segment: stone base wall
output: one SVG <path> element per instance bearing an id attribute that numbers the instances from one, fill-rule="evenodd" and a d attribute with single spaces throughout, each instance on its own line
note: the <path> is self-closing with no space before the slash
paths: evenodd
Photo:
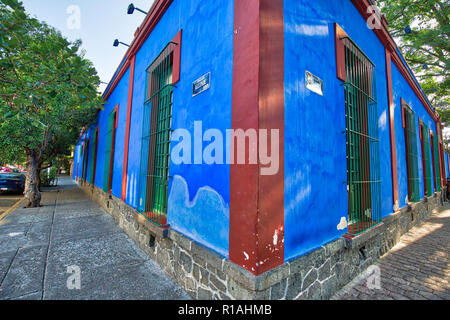
<path id="1" fill-rule="evenodd" d="M 204 300 L 216 299 L 223 300 L 231 299 L 246 300 L 309 299 L 329 299 L 339 290 L 377 261 L 378 258 L 390 250 L 399 240 L 402 235 L 428 217 L 432 211 L 441 205 L 443 200 L 438 192 L 431 197 L 410 205 L 385 218 L 382 223 L 358 236 L 353 238 L 342 237 L 295 259 L 289 261 L 277 268 L 258 276 L 254 275 L 207 248 L 170 229 L 162 229 L 151 223 L 119 199 L 104 193 L 101 189 L 92 186 L 85 182 L 81 182 L 80 186 L 85 193 L 100 204 L 117 222 L 122 229 L 189 294 L 195 299 Z"/>

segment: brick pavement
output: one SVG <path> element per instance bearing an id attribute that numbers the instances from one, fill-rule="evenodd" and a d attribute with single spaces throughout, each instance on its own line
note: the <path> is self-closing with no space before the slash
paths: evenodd
<path id="1" fill-rule="evenodd" d="M 401 238 L 400 242 L 374 264 L 379 267 L 380 275 L 380 287 L 373 288 L 374 271 L 368 272 L 354 280 L 334 296 L 332 300 L 450 300 L 450 203 L 445 203 L 444 207 L 434 211 L 432 215 L 420 225 L 413 228 Z M 376 266 L 373 270 L 377 270 Z"/>

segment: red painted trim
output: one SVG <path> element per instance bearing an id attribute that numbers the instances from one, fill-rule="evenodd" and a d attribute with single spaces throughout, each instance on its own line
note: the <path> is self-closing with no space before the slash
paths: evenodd
<path id="1" fill-rule="evenodd" d="M 342 81 L 346 82 L 346 77 L 345 56 L 345 44 L 342 40 L 343 37 L 348 37 L 347 33 L 336 23 L 335 24 L 335 38 L 336 60 L 336 64 L 337 78 Z"/>
<path id="2" fill-rule="evenodd" d="M 136 31 L 134 39 L 121 62 L 125 61 L 120 69 L 118 68 L 115 74 L 118 73 L 114 78 L 113 76 L 112 82 L 108 89 L 104 94 L 104 100 L 107 100 L 123 76 L 130 65 L 131 59 L 137 53 L 160 20 L 163 15 L 169 7 L 173 0 L 156 0 L 152 6 L 140 27 Z"/>
<path id="3" fill-rule="evenodd" d="M 129 143 L 130 130 L 131 122 L 132 108 L 133 92 L 134 84 L 135 62 L 135 55 L 131 59 L 129 85 L 127 107 L 127 114 L 125 135 L 124 152 L 123 171 L 122 182 L 121 201 L 125 201 L 126 197 L 127 187 L 127 173 L 128 165 Z"/>
<path id="4" fill-rule="evenodd" d="M 259 129 L 267 129 L 269 138 L 272 130 L 279 129 L 279 169 L 276 175 L 259 175 L 259 217 L 258 231 L 259 257 L 260 261 L 266 261 L 257 270 L 259 275 L 284 263 L 284 143 L 285 107 L 284 69 L 284 19 L 283 0 L 260 0 L 260 54 L 259 77 Z M 274 245 L 274 238 L 278 239 Z"/>
<path id="5" fill-rule="evenodd" d="M 403 98 L 401 98 L 401 107 L 402 123 L 402 127 L 405 128 L 406 128 L 406 118 L 405 111 L 406 113 L 405 109 L 407 104 Z"/>
<path id="6" fill-rule="evenodd" d="M 397 161 L 396 145 L 395 132 L 395 108 L 393 100 L 392 76 L 391 71 L 391 54 L 386 48 L 385 52 L 386 58 L 386 77 L 388 97 L 389 128 L 390 136 L 391 158 L 391 167 L 393 198 L 394 211 L 399 211 L 399 199 L 398 184 Z"/>
<path id="7" fill-rule="evenodd" d="M 259 0 L 234 0 L 234 31 L 233 54 L 232 118 L 232 129 L 243 129 L 258 128 L 258 109 L 259 43 Z M 257 223 L 258 201 L 258 187 L 259 165 L 230 165 L 230 224 L 229 247 L 229 259 L 240 266 L 256 273 L 256 265 L 258 261 L 257 250 Z M 248 254 L 248 260 L 244 253 Z"/>
<path id="8" fill-rule="evenodd" d="M 423 129 L 424 131 L 423 121 L 419 118 L 418 117 L 419 125 L 419 135 L 421 143 L 422 164 L 423 173 L 423 177 L 424 193 L 425 197 L 427 197 L 427 192 L 426 173 L 426 166 L 425 155 L 424 140 Z"/>
<path id="9" fill-rule="evenodd" d="M 181 29 L 173 39 L 172 42 L 173 42 L 177 44 L 174 48 L 173 55 L 173 64 L 172 79 L 172 83 L 174 84 L 178 83 L 180 79 L 181 67 L 181 56 L 182 36 L 182 31 Z"/>
<path id="10" fill-rule="evenodd" d="M 436 175 L 435 160 L 434 143 L 434 135 L 430 128 L 430 145 L 432 157 L 433 178 L 434 188 L 435 193 L 436 191 Z"/>
<path id="11" fill-rule="evenodd" d="M 230 169 L 230 237 L 229 252 L 230 260 L 256 275 L 263 273 L 284 263 L 284 64 L 283 0 L 235 0 L 233 70 L 232 115 L 232 129 L 267 129 L 270 138 L 270 129 L 278 129 L 280 134 L 280 165 L 278 174 L 271 176 L 260 175 L 260 164 L 231 164 Z M 277 232 L 277 241 L 274 245 L 274 236 Z M 233 147 L 236 155 L 236 146 Z"/>
<path id="12" fill-rule="evenodd" d="M 445 168 L 445 164 L 443 163 L 444 159 L 443 153 L 442 138 L 442 129 L 440 123 L 436 123 L 436 129 L 437 133 L 436 133 L 438 144 L 438 150 L 439 162 L 440 172 L 441 188 L 443 189 L 444 184 Z"/>

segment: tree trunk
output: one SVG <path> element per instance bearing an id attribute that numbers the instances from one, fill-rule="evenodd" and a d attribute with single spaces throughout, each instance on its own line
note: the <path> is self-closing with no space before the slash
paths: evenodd
<path id="1" fill-rule="evenodd" d="M 26 201 L 26 207 L 28 208 L 39 207 L 41 199 L 41 193 L 39 192 L 38 185 L 37 170 L 39 161 L 37 153 L 34 151 L 28 151 L 27 154 L 27 168 L 25 190 L 24 194 Z"/>
<path id="2" fill-rule="evenodd" d="M 39 160 L 37 164 L 36 175 L 36 184 L 38 191 L 41 191 L 41 175 L 42 169 L 41 169 L 43 162 L 42 160 Z"/>

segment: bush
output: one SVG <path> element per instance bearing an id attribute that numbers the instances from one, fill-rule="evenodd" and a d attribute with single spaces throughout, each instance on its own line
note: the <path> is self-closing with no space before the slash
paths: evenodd
<path id="1" fill-rule="evenodd" d="M 48 170 L 43 170 L 41 173 L 40 179 L 41 181 L 41 187 L 47 187 L 56 186 L 57 184 L 57 169 L 54 167 L 52 167 Z"/>

